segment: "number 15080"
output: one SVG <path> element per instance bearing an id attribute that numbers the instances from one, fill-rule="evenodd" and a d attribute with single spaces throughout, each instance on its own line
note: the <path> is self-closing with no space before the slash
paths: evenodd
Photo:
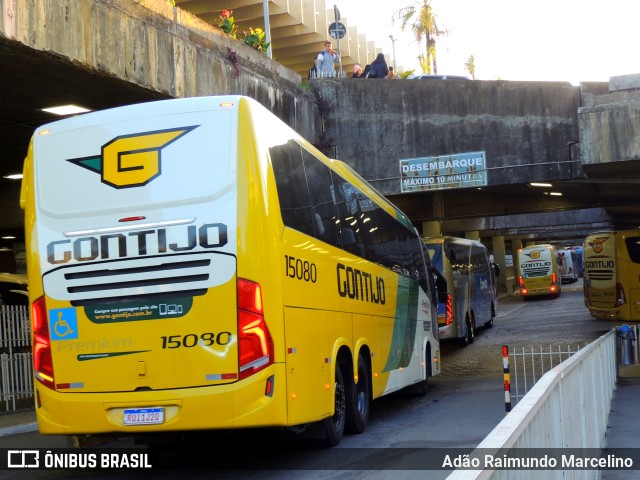
<path id="1" fill-rule="evenodd" d="M 315 283 L 317 279 L 317 268 L 315 264 L 311 262 L 290 256 L 285 255 L 285 270 L 288 277 Z"/>

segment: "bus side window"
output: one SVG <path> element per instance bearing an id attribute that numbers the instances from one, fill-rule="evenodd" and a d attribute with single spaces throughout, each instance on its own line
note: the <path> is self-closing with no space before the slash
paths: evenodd
<path id="1" fill-rule="evenodd" d="M 309 192 L 302 157 L 301 145 L 290 139 L 286 144 L 271 147 L 269 151 L 275 177 L 283 222 L 286 226 L 315 237 L 314 223 L 311 214 Z"/>
<path id="2" fill-rule="evenodd" d="M 360 214 L 356 197 L 356 189 L 349 183 L 341 177 L 333 172 L 331 172 L 333 180 L 335 203 L 337 204 L 339 224 L 343 243 L 345 250 L 366 259 L 365 249 L 359 219 Z"/>
<path id="3" fill-rule="evenodd" d="M 313 217 L 315 232 L 315 237 L 339 248 L 343 247 L 338 224 L 338 213 L 333 194 L 334 189 L 331 170 L 307 150 L 303 149 L 302 153 L 309 192 L 310 205 L 313 213 Z"/>

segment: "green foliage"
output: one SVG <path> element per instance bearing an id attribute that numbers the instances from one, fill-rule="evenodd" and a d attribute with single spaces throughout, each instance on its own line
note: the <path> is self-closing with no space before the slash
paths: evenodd
<path id="1" fill-rule="evenodd" d="M 233 10 L 228 10 L 224 9 L 221 13 L 218 20 L 218 27 L 225 33 L 231 37 L 235 39 L 237 36 L 237 27 L 235 24 L 235 20 L 233 16 Z"/>
<path id="2" fill-rule="evenodd" d="M 411 69 L 413 70 L 406 71 L 399 75 L 401 79 L 406 79 L 413 75 L 415 73 L 415 69 Z"/>
<path id="3" fill-rule="evenodd" d="M 175 0 L 166 0 L 174 7 L 176 7 Z"/>
<path id="4" fill-rule="evenodd" d="M 244 43 L 257 50 L 261 52 L 266 52 L 267 48 L 269 47 L 270 43 L 265 41 L 265 32 L 260 28 L 255 29 L 251 28 L 249 32 L 250 33 L 244 32 L 244 37 L 242 40 Z"/>
<path id="5" fill-rule="evenodd" d="M 408 28 L 412 31 L 419 45 L 424 37 L 424 51 L 421 52 L 418 58 L 424 73 L 432 73 L 437 74 L 436 49 L 436 38 L 447 34 L 447 29 L 440 29 L 437 23 L 437 17 L 433 11 L 431 4 L 431 0 L 414 0 L 414 4 L 402 8 L 394 13 L 392 21 L 400 21 L 400 27 L 403 32 Z"/>
<path id="6" fill-rule="evenodd" d="M 475 74 L 475 59 L 474 55 L 470 55 L 468 59 L 465 63 L 464 66 L 465 70 L 471 77 L 474 81 L 476 79 Z"/>
<path id="7" fill-rule="evenodd" d="M 224 9 L 221 13 L 218 19 L 217 26 L 226 34 L 232 38 L 240 40 L 251 47 L 261 52 L 266 52 L 271 42 L 265 42 L 265 32 L 260 28 L 250 28 L 249 34 L 245 31 L 242 36 L 238 37 L 237 28 L 233 14 L 233 10 L 228 10 Z"/>
<path id="8" fill-rule="evenodd" d="M 310 92 L 314 92 L 314 88 L 312 84 L 308 82 L 300 82 L 298 85 L 301 89 Z"/>

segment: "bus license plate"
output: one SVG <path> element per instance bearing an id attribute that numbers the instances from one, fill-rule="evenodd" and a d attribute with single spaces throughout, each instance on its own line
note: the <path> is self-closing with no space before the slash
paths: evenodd
<path id="1" fill-rule="evenodd" d="M 164 423 L 164 407 L 159 407 L 157 408 L 124 409 L 124 425 L 147 425 L 160 424 Z"/>

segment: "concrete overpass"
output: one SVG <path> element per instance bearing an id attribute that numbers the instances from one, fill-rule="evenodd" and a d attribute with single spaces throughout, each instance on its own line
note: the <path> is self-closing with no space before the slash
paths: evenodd
<path id="1" fill-rule="evenodd" d="M 608 84 L 584 84 L 577 88 L 566 83 L 539 82 L 316 80 L 308 88 L 294 71 L 230 38 L 193 15 L 162 0 L 0 0 L 0 67 L 5 74 L 0 77 L 4 95 L 0 117 L 0 177 L 20 171 L 30 135 L 37 126 L 56 119 L 40 108 L 72 102 L 95 110 L 163 98 L 233 93 L 253 96 L 324 151 L 346 160 L 406 211 L 425 235 L 439 230 L 451 234 L 478 236 L 491 243 L 493 238 L 501 239 L 506 250 L 524 240 L 579 239 L 587 232 L 600 228 L 640 225 L 638 185 L 640 78 L 634 76 L 615 78 Z M 487 182 L 480 187 L 406 193 L 400 192 L 399 160 L 483 151 L 487 161 Z M 11 234 L 18 239 L 4 241 L 0 246 L 19 250 L 22 239 L 22 214 L 17 205 L 19 182 L 0 179 L 3 214 L 0 220 L 0 236 Z M 530 187 L 531 180 L 552 182 L 552 189 Z M 562 193 L 561 197 L 550 196 L 551 191 Z"/>

